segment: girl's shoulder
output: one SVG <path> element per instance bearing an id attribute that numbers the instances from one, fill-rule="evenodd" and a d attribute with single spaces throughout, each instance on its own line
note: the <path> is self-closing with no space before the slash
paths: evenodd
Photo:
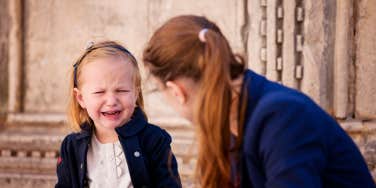
<path id="1" fill-rule="evenodd" d="M 148 123 L 143 130 L 139 132 L 137 136 L 140 142 L 140 144 L 144 151 L 149 155 L 151 155 L 157 151 L 162 151 L 168 148 L 170 148 L 170 145 L 172 141 L 172 139 L 169 133 L 165 130 L 158 126 L 151 124 Z"/>
<path id="2" fill-rule="evenodd" d="M 69 150 L 77 148 L 77 147 L 83 143 L 86 143 L 89 139 L 90 141 L 90 133 L 88 132 L 82 131 L 78 131 L 80 132 L 73 132 L 65 136 L 61 143 L 61 149 Z"/>
<path id="3" fill-rule="evenodd" d="M 148 123 L 145 127 L 144 130 L 140 132 L 138 136 L 144 139 L 145 140 L 164 140 L 170 142 L 171 142 L 171 137 L 169 133 L 164 129 L 156 125 Z"/>

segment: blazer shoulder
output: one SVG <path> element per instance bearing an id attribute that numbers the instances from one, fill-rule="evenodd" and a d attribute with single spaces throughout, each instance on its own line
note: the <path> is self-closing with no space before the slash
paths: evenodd
<path id="1" fill-rule="evenodd" d="M 169 133 L 164 129 L 156 125 L 148 123 L 146 126 L 145 131 L 148 134 L 153 134 L 154 136 L 169 137 L 167 138 L 171 137 Z"/>
<path id="2" fill-rule="evenodd" d="M 61 148 L 68 148 L 73 146 L 73 147 L 77 144 L 77 140 L 78 140 L 85 136 L 80 132 L 73 132 L 71 133 L 70 133 L 63 138 L 65 139 L 63 139 L 61 144 Z"/>
<path id="3" fill-rule="evenodd" d="M 304 94 L 297 91 L 292 90 L 288 89 L 274 91 L 267 93 L 260 98 L 258 107 L 270 109 L 277 109 L 284 108 L 285 110 L 290 109 L 299 108 L 305 108 L 307 107 L 316 106 L 314 102 L 309 97 Z M 285 109 L 285 107 L 289 107 L 287 108 Z"/>

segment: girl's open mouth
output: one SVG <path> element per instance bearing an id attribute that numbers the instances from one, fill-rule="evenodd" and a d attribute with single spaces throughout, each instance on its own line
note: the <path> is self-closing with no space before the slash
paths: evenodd
<path id="1" fill-rule="evenodd" d="M 114 116 L 119 115 L 121 111 L 110 111 L 108 112 L 102 112 L 102 115 L 107 116 Z"/>

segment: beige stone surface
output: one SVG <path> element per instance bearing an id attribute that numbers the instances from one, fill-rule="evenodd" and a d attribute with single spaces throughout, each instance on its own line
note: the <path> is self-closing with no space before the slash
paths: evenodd
<path id="1" fill-rule="evenodd" d="M 244 6 L 243 1 L 237 1 L 219 0 L 214 2 L 210 0 L 197 1 L 175 0 L 161 0 L 157 1 L 148 1 L 147 13 L 148 21 L 149 37 L 155 29 L 170 18 L 177 15 L 186 14 L 191 14 L 200 15 L 204 16 L 213 21 L 220 27 L 223 33 L 229 40 L 230 44 L 236 52 L 243 52 L 243 45 L 241 37 L 241 27 L 244 23 L 243 16 L 244 18 Z"/>
<path id="2" fill-rule="evenodd" d="M 363 151 L 363 156 L 364 156 L 369 167 L 372 173 L 374 178 L 376 178 L 376 122 L 375 120 L 373 121 L 369 121 L 364 123 L 364 125 L 367 131 L 365 135 L 367 135 L 365 137 L 367 141 L 364 145 Z"/>
<path id="3" fill-rule="evenodd" d="M 50 188 L 55 186 L 56 180 L 51 177 L 44 176 L 20 175 L 15 175 L 14 177 L 10 178 L 9 176 L 3 177 L 2 178 L 0 174 L 0 185 L 4 188 L 18 188 L 22 187 L 33 188 Z"/>
<path id="4" fill-rule="evenodd" d="M 374 121 L 368 121 L 364 123 L 365 128 L 366 128 L 369 133 L 376 133 L 376 120 L 372 120 Z"/>
<path id="5" fill-rule="evenodd" d="M 347 131 L 347 132 L 354 133 L 358 133 L 364 131 L 366 128 L 363 123 L 362 121 L 356 120 L 348 120 L 346 121 L 339 121 L 339 123 L 343 129 Z"/>
<path id="6" fill-rule="evenodd" d="M 356 26 L 356 47 L 357 45 L 356 54 L 356 58 L 355 62 L 356 66 L 356 99 L 355 103 L 356 105 L 355 109 L 357 118 L 365 119 L 376 118 L 376 86 L 375 82 L 376 78 L 376 55 L 375 51 L 376 47 L 376 1 L 367 1 L 363 0 L 359 2 L 359 13 L 358 17 L 359 19 Z"/>
<path id="7" fill-rule="evenodd" d="M 73 0 L 61 1 L 51 1 L 45 2 L 32 0 L 30 1 L 25 1 L 26 12 L 25 19 L 26 30 L 25 37 L 25 63 L 26 69 L 25 86 L 25 102 L 24 107 L 26 112 L 64 112 L 66 104 L 67 88 L 69 80 L 68 72 L 72 66 L 75 60 L 83 51 L 88 41 L 97 41 L 106 39 L 117 40 L 121 42 L 139 57 L 142 46 L 144 44 L 147 29 L 146 8 L 146 0 L 133 1 L 131 0 L 118 0 L 109 2 L 99 0 L 91 1 L 93 0 L 77 1 Z"/>

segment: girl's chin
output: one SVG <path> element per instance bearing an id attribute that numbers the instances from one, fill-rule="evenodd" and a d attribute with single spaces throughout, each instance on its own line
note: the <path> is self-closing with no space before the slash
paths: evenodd
<path id="1" fill-rule="evenodd" d="M 110 122 L 104 123 L 104 127 L 114 129 L 119 127 L 123 127 L 121 126 L 126 125 L 124 124 L 130 120 L 124 120 L 122 121 L 114 122 Z"/>

